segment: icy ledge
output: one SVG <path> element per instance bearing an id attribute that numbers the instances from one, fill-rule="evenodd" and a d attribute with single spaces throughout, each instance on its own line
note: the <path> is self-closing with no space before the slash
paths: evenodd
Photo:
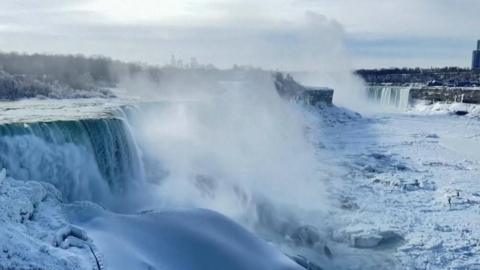
<path id="1" fill-rule="evenodd" d="M 62 214 L 61 202 L 59 201 L 60 195 L 54 187 L 47 183 L 18 181 L 7 177 L 5 170 L 0 170 L 0 269 L 47 269 L 51 270 L 92 269 L 92 259 L 87 250 L 79 248 L 62 249 L 55 246 L 55 240 L 56 232 L 68 226 L 65 218 Z"/>
<path id="2" fill-rule="evenodd" d="M 36 182 L 18 181 L 5 176 L 5 171 L 0 171 L 0 269 L 47 269 L 51 270 L 78 269 L 120 269 L 205 270 L 218 269 L 241 270 L 255 269 L 262 270 L 298 270 L 302 268 L 276 249 L 256 237 L 232 221 L 221 215 L 212 211 L 197 209 L 152 212 L 139 215 L 123 215 L 111 213 L 91 203 L 81 202 L 68 205 L 61 202 L 59 193 L 52 185 Z"/>

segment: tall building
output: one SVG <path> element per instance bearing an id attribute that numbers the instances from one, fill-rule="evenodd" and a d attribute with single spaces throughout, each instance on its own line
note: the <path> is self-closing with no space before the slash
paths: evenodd
<path id="1" fill-rule="evenodd" d="M 472 70 L 476 70 L 480 71 L 480 40 L 478 40 L 477 43 L 477 49 L 473 51 L 472 64 Z"/>

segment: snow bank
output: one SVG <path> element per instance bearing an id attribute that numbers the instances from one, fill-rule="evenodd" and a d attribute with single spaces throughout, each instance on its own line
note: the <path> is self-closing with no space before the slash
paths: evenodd
<path id="1" fill-rule="evenodd" d="M 438 103 L 428 104 L 424 102 L 420 102 L 413 106 L 410 111 L 412 113 L 418 113 L 426 115 L 435 115 L 450 114 L 454 114 L 452 115 L 458 114 L 462 116 L 465 115 L 468 117 L 480 117 L 480 104 L 452 103 Z"/>
<path id="2" fill-rule="evenodd" d="M 122 215 L 109 212 L 93 203 L 80 201 L 67 206 L 60 201 L 61 195 L 51 184 L 29 181 L 19 181 L 6 176 L 6 170 L 0 170 L 0 269 L 39 269 L 60 270 L 77 269 L 170 269 L 174 270 L 191 269 L 226 269 L 233 270 L 248 269 L 297 270 L 302 268 L 286 256 L 224 216 L 208 210 L 174 210 L 145 213 L 137 215 Z"/>
<path id="3" fill-rule="evenodd" d="M 480 269 L 479 221 L 478 216 L 480 193 L 478 182 L 479 162 L 478 152 L 480 128 L 476 117 L 449 115 L 448 109 L 464 104 L 434 104 L 427 107 L 443 109 L 429 115 L 412 111 L 408 114 L 399 113 L 378 114 L 348 126 L 337 125 L 332 128 L 322 128 L 322 132 L 331 136 L 323 151 L 330 151 L 336 155 L 332 159 L 351 168 L 351 172 L 328 183 L 333 200 L 338 200 L 339 210 L 331 210 L 336 222 L 328 245 L 337 259 L 339 266 L 330 269 Z M 472 109 L 479 105 L 465 105 Z M 342 203 L 347 198 L 347 207 Z M 351 202 L 358 207 L 349 207 Z"/>
<path id="4" fill-rule="evenodd" d="M 104 262 L 107 269 L 158 269 L 185 270 L 196 269 L 200 270 L 223 269 L 236 270 L 245 269 L 303 269 L 287 257 L 222 215 L 212 211 L 199 209 L 183 210 L 170 210 L 158 212 L 151 212 L 138 215 L 123 215 L 110 213 L 90 205 L 94 209 L 88 210 L 87 204 L 75 204 L 70 206 L 67 212 L 70 213 L 71 219 L 76 225 L 86 230 L 104 256 Z"/>
<path id="5" fill-rule="evenodd" d="M 5 170 L 1 170 L 0 176 L 0 269 L 47 269 L 51 270 L 86 269 L 92 269 L 91 255 L 84 249 L 75 248 L 67 249 L 58 248 L 53 245 L 56 231 L 68 225 L 61 213 L 61 204 L 58 198 L 58 193 L 51 185 L 37 182 L 25 182 L 6 177 Z"/>

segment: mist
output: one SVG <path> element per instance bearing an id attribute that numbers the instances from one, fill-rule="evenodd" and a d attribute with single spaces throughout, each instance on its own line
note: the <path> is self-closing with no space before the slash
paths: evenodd
<path id="1" fill-rule="evenodd" d="M 173 95 L 168 85 L 149 93 L 151 102 L 142 105 L 133 114 L 132 124 L 138 136 L 138 140 L 147 160 L 147 173 L 151 181 L 159 184 L 156 189 L 157 203 L 170 206 L 201 207 L 218 211 L 250 227 L 256 225 L 259 220 L 258 207 L 265 202 L 293 211 L 321 211 L 325 206 L 322 169 L 319 164 L 318 157 L 306 135 L 307 124 L 305 118 L 306 112 L 299 106 L 280 99 L 274 87 L 272 74 L 262 71 L 237 71 L 235 81 L 231 77 L 221 81 L 205 80 L 201 82 L 192 78 L 193 85 L 172 81 L 170 85 L 183 86 L 176 91 L 177 95 Z M 211 85 L 216 85 L 213 93 Z M 145 87 L 146 83 L 142 81 L 141 86 Z M 178 76 L 185 80 L 185 76 Z"/>

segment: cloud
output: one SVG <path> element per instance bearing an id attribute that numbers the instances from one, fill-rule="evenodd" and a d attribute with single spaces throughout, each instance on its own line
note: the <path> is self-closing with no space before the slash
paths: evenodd
<path id="1" fill-rule="evenodd" d="M 345 0 L 267 0 L 263 1 L 245 0 L 205 0 L 191 1 L 163 0 L 125 1 L 101 0 L 62 0 L 26 1 L 6 0 L 0 3 L 0 45 L 3 50 L 12 51 L 102 54 L 125 60 L 136 60 L 158 64 L 167 63 L 173 53 L 184 60 L 194 56 L 204 63 L 213 63 L 220 66 L 229 66 L 235 63 L 285 69 L 309 69 L 334 62 L 342 65 L 369 66 L 396 64 L 414 65 L 459 64 L 469 62 L 470 49 L 480 28 L 480 21 L 475 13 L 480 9 L 480 2 L 473 0 L 448 1 L 444 0 L 403 1 Z M 458 40 L 455 47 L 447 38 Z M 429 48 L 421 47 L 428 43 Z M 459 49 L 468 50 L 460 53 Z"/>
<path id="2" fill-rule="evenodd" d="M 298 4 L 324 14 L 328 14 L 329 17 L 339 21 L 345 26 L 347 32 L 351 34 L 364 34 L 372 36 L 378 35 L 394 37 L 400 35 L 422 37 L 457 36 L 470 36 L 476 33 L 480 26 L 480 22 L 477 18 L 480 7 L 480 2 L 475 0 L 460 0 L 456 1 L 442 0 L 401 0 L 403 1 L 389 0 L 380 1 L 374 0 L 342 0 L 338 1 L 332 0 L 293 0 Z"/>
<path id="3" fill-rule="evenodd" d="M 254 12 L 253 2 L 240 2 L 230 4 L 213 2 L 206 4 L 212 14 L 218 14 L 201 23 L 192 24 L 169 22 L 152 18 L 135 22 L 126 21 L 122 23 L 100 12 L 87 9 L 78 3 L 52 9 L 43 6 L 35 15 L 30 17 L 3 15 L 4 20 L 14 24 L 4 34 L 10 38 L 0 40 L 1 48 L 31 52 L 102 54 L 125 60 L 142 61 L 157 64 L 167 63 L 172 54 L 184 59 L 195 57 L 204 63 L 212 63 L 221 67 L 228 67 L 234 64 L 260 66 L 273 69 L 299 70 L 315 68 L 319 65 L 338 60 L 342 50 L 344 31 L 339 23 L 328 19 L 311 11 L 304 13 L 301 20 L 280 19 L 261 17 L 262 10 Z M 24 31 L 18 31 L 14 26 L 21 27 Z M 33 23 L 42 17 L 42 23 Z M 99 2 L 87 2 L 93 4 Z"/>

